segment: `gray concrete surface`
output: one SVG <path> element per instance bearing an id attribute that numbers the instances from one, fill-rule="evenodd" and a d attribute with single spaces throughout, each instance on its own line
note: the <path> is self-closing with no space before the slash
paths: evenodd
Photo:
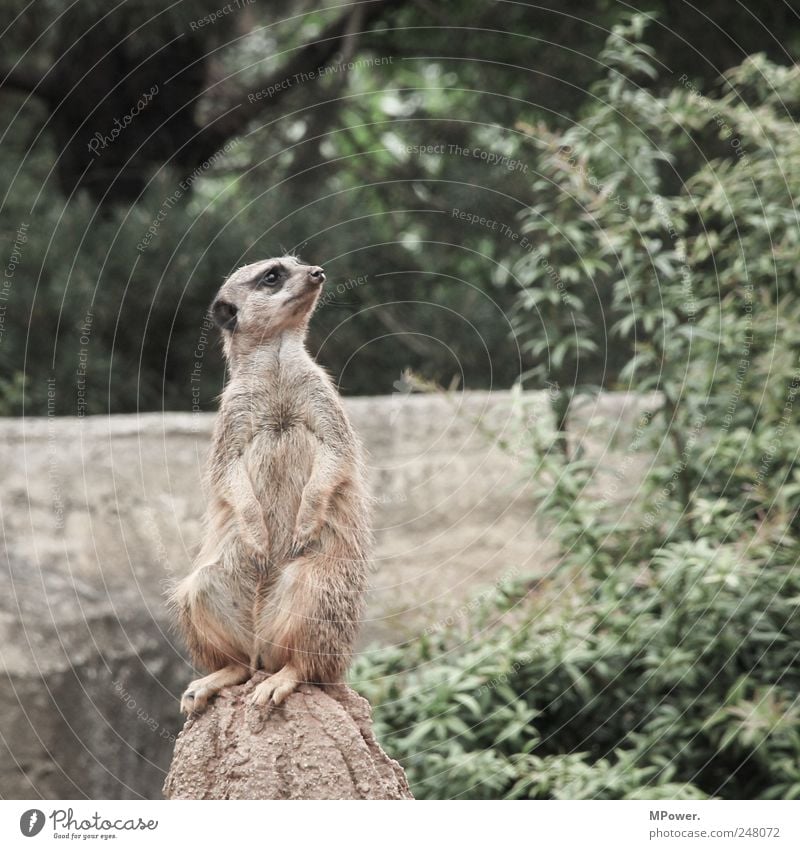
<path id="1" fill-rule="evenodd" d="M 158 797 L 178 727 L 178 695 L 192 673 L 170 628 L 162 600 L 166 584 L 189 569 L 198 541 L 204 501 L 200 480 L 214 416 L 170 413 L 129 416 L 0 420 L 0 468 L 4 469 L 0 514 L 3 591 L 0 595 L 0 734 L 6 750 L 0 759 L 0 797 Z M 347 400 L 348 411 L 368 450 L 375 505 L 376 553 L 361 647 L 400 642 L 468 610 L 467 599 L 503 580 L 541 574 L 552 564 L 553 550 L 538 524 L 518 437 L 523 420 L 549 420 L 544 394 L 527 395 L 523 412 L 506 392 L 470 392 L 451 397 L 412 394 Z M 624 396 L 608 400 L 599 415 L 606 421 L 631 416 Z M 599 406 L 585 411 L 590 423 Z"/>

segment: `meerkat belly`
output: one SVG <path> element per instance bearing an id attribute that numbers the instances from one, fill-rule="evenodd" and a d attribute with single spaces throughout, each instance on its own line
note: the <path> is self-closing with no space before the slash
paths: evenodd
<path id="1" fill-rule="evenodd" d="M 311 474 L 316 448 L 316 438 L 304 427 L 297 426 L 278 430 L 266 429 L 256 434 L 246 454 L 246 461 L 253 481 L 256 498 L 263 507 L 270 538 L 270 551 L 273 557 L 281 558 L 287 554 L 290 548 L 296 520 L 304 488 Z"/>

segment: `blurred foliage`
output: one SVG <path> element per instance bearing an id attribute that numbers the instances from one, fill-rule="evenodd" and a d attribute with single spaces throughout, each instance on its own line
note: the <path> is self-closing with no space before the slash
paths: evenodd
<path id="1" fill-rule="evenodd" d="M 602 55 L 609 73 L 594 89 L 596 99 L 574 127 L 528 129 L 546 144 L 535 204 L 523 214 L 523 228 L 563 282 L 554 281 L 540 257 L 518 259 L 518 331 L 544 356 L 539 377 L 571 387 L 583 356 L 612 362 L 615 385 L 638 393 L 646 406 L 614 468 L 597 471 L 570 429 L 570 402 L 559 407 L 561 431 L 529 414 L 523 439 L 541 507 L 561 548 L 560 566 L 543 584 L 500 587 L 496 603 L 468 625 L 431 634 L 403 648 L 375 651 L 358 661 L 354 682 L 373 702 L 380 739 L 408 770 L 414 792 L 422 798 L 800 798 L 800 645 L 796 625 L 800 600 L 800 481 L 796 433 L 800 395 L 800 280 L 797 267 L 800 138 L 792 116 L 800 105 L 800 69 L 780 67 L 757 54 L 727 73 L 714 96 L 699 92 L 687 78 L 658 95 L 635 81 L 657 75 L 654 51 L 641 42 L 646 21 L 638 17 L 616 28 Z M 642 451 L 650 463 L 631 505 L 622 510 L 610 493 Z M 595 305 L 603 305 L 604 327 L 592 321 Z"/>
<path id="2" fill-rule="evenodd" d="M 357 37 L 345 39 L 312 80 L 289 73 L 307 50 L 313 71 L 315 40 L 343 14 L 342 5 L 295 0 L 242 4 L 208 24 L 196 24 L 224 4 L 195 0 L 169 5 L 140 0 L 113 7 L 87 0 L 65 6 L 52 0 L 9 0 L 1 9 L 4 51 L 0 104 L 6 117 L 0 173 L 6 189 L 0 214 L 5 263 L 12 254 L 19 225 L 27 224 L 27 240 L 8 288 L 0 352 L 0 411 L 3 415 L 212 408 L 224 377 L 215 335 L 202 326 L 206 308 L 223 277 L 239 264 L 287 249 L 327 267 L 328 297 L 314 319 L 311 346 L 347 393 L 387 393 L 405 366 L 432 380 L 472 387 L 509 386 L 524 372 L 560 357 L 562 371 L 572 365 L 572 351 L 521 349 L 508 319 L 518 294 L 506 281 L 510 264 L 524 281 L 535 277 L 518 242 L 518 211 L 538 208 L 553 152 L 549 135 L 528 130 L 541 126 L 558 135 L 597 100 L 587 89 L 612 57 L 599 55 L 609 28 L 630 6 L 610 0 L 595 0 L 577 13 L 564 1 L 539 4 L 491 2 L 385 2 Z M 661 65 L 656 79 L 641 65 L 633 79 L 656 92 L 682 74 L 715 87 L 719 72 L 757 49 L 784 63 L 798 55 L 792 4 L 758 4 L 754 11 L 716 0 L 701 10 L 663 0 L 642 5 L 659 16 L 651 28 Z M 614 385 L 625 351 L 580 325 L 585 357 L 560 382 Z M 110 132 L 153 84 L 160 87 L 151 104 L 96 157 L 88 153 L 87 140 Z M 599 329 L 608 293 L 601 286 L 582 318 Z M 250 96 L 285 73 L 290 86 L 252 103 Z M 618 122 L 619 141 L 633 146 L 638 134 Z M 486 219 L 484 225 L 463 220 L 454 210 Z M 610 352 L 604 368 L 593 345 Z M 709 40 L 707 15 L 720 30 Z M 694 153 L 687 137 L 685 151 L 691 170 Z M 418 152 L 432 145 L 448 152 Z"/>

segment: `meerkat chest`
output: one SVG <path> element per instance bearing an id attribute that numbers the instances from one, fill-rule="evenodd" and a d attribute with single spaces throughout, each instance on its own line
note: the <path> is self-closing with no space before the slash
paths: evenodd
<path id="1" fill-rule="evenodd" d="M 314 390 L 314 381 L 306 374 L 296 369 L 285 369 L 281 374 L 271 381 L 259 404 L 258 432 L 280 438 L 291 435 L 298 431 L 315 432 L 315 418 L 310 400 Z"/>
<path id="2" fill-rule="evenodd" d="M 295 399 L 280 397 L 272 400 L 264 406 L 259 417 L 258 431 L 267 435 L 273 435 L 277 437 L 281 437 L 298 428 L 309 429 L 308 415 L 302 404 Z"/>
<path id="3" fill-rule="evenodd" d="M 232 381 L 226 386 L 221 407 L 221 411 L 233 426 L 245 436 L 264 429 L 284 429 L 302 424 L 308 410 L 308 383 L 300 379 L 289 380 L 279 374 L 267 373 L 250 376 L 247 380 Z"/>

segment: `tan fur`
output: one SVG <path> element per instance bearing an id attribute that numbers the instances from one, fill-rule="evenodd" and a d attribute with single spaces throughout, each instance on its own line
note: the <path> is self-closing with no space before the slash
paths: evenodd
<path id="1" fill-rule="evenodd" d="M 220 688 L 247 680 L 259 666 L 273 674 L 254 690 L 255 703 L 280 702 L 301 682 L 329 683 L 342 679 L 357 631 L 366 579 L 366 560 L 370 543 L 368 505 L 360 447 L 329 376 L 311 359 L 304 345 L 307 325 L 325 278 L 321 269 L 303 265 L 293 257 L 281 257 L 241 268 L 224 283 L 211 309 L 223 329 L 224 346 L 230 372 L 217 419 L 207 473 L 210 496 L 205 537 L 193 572 L 173 589 L 170 601 L 195 663 L 213 673 L 190 684 L 182 700 L 182 711 L 197 713 Z M 264 275 L 279 265 L 286 271 L 273 286 L 264 280 Z"/>

